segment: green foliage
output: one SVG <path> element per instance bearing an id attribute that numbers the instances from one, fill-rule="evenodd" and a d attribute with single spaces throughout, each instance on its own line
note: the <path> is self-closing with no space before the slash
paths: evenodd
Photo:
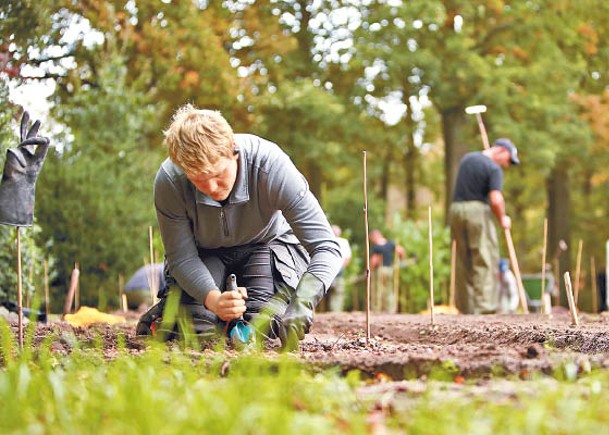
<path id="1" fill-rule="evenodd" d="M 129 271 L 144 255 L 145 222 L 153 223 L 153 217 L 124 216 L 118 208 L 99 204 L 125 202 L 139 209 L 143 198 L 121 186 L 141 183 L 138 193 L 148 188 L 159 156 L 153 155 L 172 110 L 186 101 L 222 111 L 237 130 L 262 134 L 285 148 L 306 176 L 332 221 L 351 231 L 354 244 L 363 245 L 360 193 L 362 184 L 361 150 L 369 151 L 368 178 L 371 225 L 383 227 L 395 204 L 387 203 L 389 187 L 397 187 L 407 199 L 407 218 L 423 218 L 421 195 L 431 191 L 434 204 L 449 196 L 460 154 L 481 147 L 476 122 L 462 112 L 466 105 L 483 103 L 489 106 L 484 118 L 490 137 L 510 136 L 519 147 L 524 165 L 506 171 L 507 212 L 513 217 L 515 242 L 525 272 L 539 263 L 542 218 L 558 204 L 565 223 L 550 215 L 550 240 L 567 226 L 599 255 L 603 250 L 597 233 L 606 213 L 605 166 L 597 151 L 606 141 L 592 135 L 589 127 L 600 117 L 581 118 L 582 108 L 572 101 L 571 95 L 595 96 L 607 89 L 607 23 L 609 7 L 599 0 L 573 2 L 421 1 L 295 1 L 160 2 L 151 0 L 82 2 L 38 0 L 1 3 L 0 16 L 0 56 L 0 75 L 15 77 L 24 63 L 41 66 L 36 75 L 53 78 L 56 84 L 54 116 L 72 130 L 54 144 L 65 142 L 64 154 L 52 156 L 41 176 L 53 186 L 46 189 L 42 239 L 51 251 L 59 249 L 62 260 L 57 287 L 62 293 L 76 256 L 85 265 L 83 279 L 94 279 L 84 292 L 110 291 L 110 274 Z M 379 101 L 395 101 L 408 111 L 394 126 L 387 127 Z M 548 177 L 567 179 L 571 176 L 573 209 L 569 210 L 569 195 L 556 195 L 546 189 Z M 132 160 L 125 147 L 125 158 L 116 158 L 122 142 L 138 143 L 138 161 L 127 181 L 123 163 Z M 137 225 L 137 250 L 112 236 L 130 225 Z M 74 23 L 89 24 L 92 30 L 78 35 L 68 28 Z M 102 104 L 99 118 L 95 112 L 98 98 L 117 104 Z M 80 250 L 100 253 L 83 259 Z M 100 173 L 110 174 L 115 183 L 101 179 Z M 153 114 L 144 106 L 158 101 Z M 115 197 L 107 198 L 107 191 L 118 187 Z M 108 261 L 100 252 L 118 256 Z M 124 121 L 130 117 L 143 122 Z"/>
<path id="2" fill-rule="evenodd" d="M 429 261 L 429 227 L 427 222 L 402 221 L 396 215 L 390 237 L 403 246 L 406 252 L 406 265 L 400 269 L 400 305 L 401 311 L 416 313 L 427 308 L 429 299 L 430 272 Z M 436 304 L 441 302 L 446 303 L 442 290 L 446 287 L 450 274 L 450 229 L 433 220 L 432 226 L 433 260 L 434 292 L 434 300 Z"/>
<path id="3" fill-rule="evenodd" d="M 148 257 L 148 228 L 155 222 L 152 204 L 152 186 L 154 175 L 162 158 L 152 151 L 143 138 L 148 129 L 154 127 L 153 108 L 141 96 L 125 86 L 126 72 L 122 58 L 111 51 L 99 75 L 100 87 L 84 88 L 68 103 L 54 108 L 54 114 L 69 126 L 69 135 L 54 139 L 55 152 L 50 152 L 39 182 L 39 218 L 45 222 L 43 237 L 53 242 L 53 252 L 57 255 L 59 280 L 55 283 L 61 292 L 65 292 L 74 263 L 78 261 L 80 268 L 81 304 L 96 306 L 99 295 L 110 296 L 110 305 L 118 305 L 116 287 L 118 273 L 127 275 L 138 268 Z"/>
<path id="4" fill-rule="evenodd" d="M 5 433 L 264 433 L 348 433 L 361 434 L 382 430 L 392 433 L 486 433 L 509 434 L 532 433 L 605 433 L 609 418 L 608 392 L 609 374 L 604 370 L 578 374 L 578 365 L 572 362 L 565 365 L 563 374 L 555 378 L 538 375 L 525 382 L 512 378 L 476 382 L 454 383 L 457 366 L 450 360 L 442 364 L 429 361 L 429 376 L 393 384 L 371 385 L 355 370 L 342 376 L 337 369 L 317 369 L 287 355 L 253 353 L 230 356 L 224 352 L 185 352 L 175 347 L 154 343 L 144 352 L 134 356 L 125 349 L 125 338 L 118 335 L 118 347 L 110 359 L 100 348 L 101 338 L 90 344 L 78 342 L 66 331 L 49 334 L 38 347 L 32 346 L 33 328 L 28 328 L 24 351 L 19 351 L 7 323 L 0 318 L 0 432 Z M 52 351 L 54 341 L 73 344 L 73 351 L 67 355 Z"/>
<path id="5" fill-rule="evenodd" d="M 320 197 L 324 178 L 331 179 L 331 173 L 325 170 L 328 166 L 337 166 L 343 159 L 343 145 L 336 139 L 340 139 L 346 126 L 344 122 L 345 108 L 341 101 L 309 80 L 300 80 L 295 82 L 284 82 L 276 93 L 267 96 L 260 111 L 262 115 L 258 133 L 280 145 L 293 159 L 308 180 L 313 193 Z"/>
<path id="6" fill-rule="evenodd" d="M 291 357 L 266 358 L 255 354 L 229 359 L 222 353 L 193 356 L 178 350 L 168 350 L 165 346 L 155 347 L 140 356 L 133 356 L 121 351 L 109 362 L 99 349 L 76 349 L 67 357 L 48 352 L 53 340 L 48 340 L 39 353 L 23 357 L 4 350 L 4 368 L 0 373 L 0 431 L 10 433 L 26 430 L 63 433 L 303 433 L 366 433 L 366 414 L 360 414 L 353 379 L 342 379 L 335 371 L 316 373 Z M 0 333 L 3 340 L 8 336 L 6 325 L 2 321 Z"/>
<path id="7" fill-rule="evenodd" d="M 606 398 L 607 390 L 607 373 L 599 373 L 572 383 L 559 383 L 548 380 L 540 379 L 526 383 L 499 383 L 493 388 L 488 386 L 483 394 L 476 392 L 476 387 L 462 386 L 458 396 L 446 399 L 448 388 L 442 383 L 430 385 L 421 399 L 410 402 L 407 411 L 393 413 L 392 427 L 405 429 L 409 434 L 429 433 L 430 429 L 436 434 L 470 433 L 499 434 L 544 433 L 604 433 L 608 422 L 607 413 L 609 409 Z"/>
<path id="8" fill-rule="evenodd" d="M 41 232 L 36 220 L 32 227 L 24 227 L 20 229 L 22 274 L 22 285 L 24 298 L 33 297 L 36 290 L 42 295 L 44 270 L 43 266 L 45 258 L 42 247 L 35 242 L 36 236 Z M 10 300 L 16 303 L 17 299 L 17 254 L 16 227 L 0 225 L 0 301 Z M 12 131 L 17 131 L 17 127 L 11 123 L 11 119 L 17 115 L 15 108 L 8 103 L 8 90 L 6 84 L 0 81 L 0 121 L 0 167 L 4 168 L 5 157 L 7 148 L 18 146 L 19 138 Z"/>

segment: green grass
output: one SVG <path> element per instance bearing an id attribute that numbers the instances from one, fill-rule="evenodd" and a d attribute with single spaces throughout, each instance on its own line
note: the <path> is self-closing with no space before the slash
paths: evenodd
<path id="1" fill-rule="evenodd" d="M 19 352 L 5 324 L 0 323 L 0 433 L 55 434 L 291 434 L 372 433 L 378 424 L 390 433 L 433 434 L 471 433 L 476 434 L 559 434 L 582 433 L 609 434 L 609 372 L 593 371 L 583 377 L 563 376 L 539 376 L 530 381 L 497 378 L 481 389 L 473 379 L 457 386 L 449 375 L 426 381 L 424 393 L 409 392 L 408 388 L 389 388 L 368 394 L 372 390 L 356 371 L 344 376 L 337 370 L 319 370 L 306 365 L 291 356 L 272 353 L 234 354 L 220 350 L 199 352 L 152 342 L 150 349 L 139 355 L 129 354 L 123 347 L 111 360 L 104 356 L 100 346 L 77 347 L 68 355 L 59 355 L 50 351 L 54 336 L 50 337 L 34 351 L 27 341 L 24 352 Z M 437 370 L 455 371 L 451 364 Z"/>
<path id="2" fill-rule="evenodd" d="M 415 406 L 410 406 L 408 412 L 393 412 L 391 420 L 394 427 L 406 427 L 411 434 L 455 434 L 459 433 L 486 434 L 609 434 L 609 401 L 608 386 L 609 376 L 605 372 L 593 374 L 575 382 L 562 382 L 551 379 L 540 379 L 517 383 L 505 381 L 510 386 L 503 385 L 499 388 L 487 388 L 483 393 L 477 392 L 470 386 L 464 386 L 457 398 L 442 399 L 441 386 L 429 387 L 428 392 L 418 400 Z"/>
<path id="3" fill-rule="evenodd" d="M 359 414 L 351 381 L 329 372 L 321 374 L 308 370 L 303 364 L 288 356 L 277 356 L 272 359 L 245 355 L 231 359 L 227 354 L 214 352 L 192 353 L 157 345 L 140 356 L 122 353 L 109 362 L 98 349 L 77 349 L 68 356 L 53 355 L 47 350 L 50 341 L 35 354 L 26 352 L 18 356 L 3 346 L 4 362 L 0 377 L 0 433 L 55 433 L 59 434 L 114 433 L 174 434 L 195 433 L 226 434 L 261 433 L 338 433 L 345 429 L 358 433 L 365 433 L 365 420 Z"/>

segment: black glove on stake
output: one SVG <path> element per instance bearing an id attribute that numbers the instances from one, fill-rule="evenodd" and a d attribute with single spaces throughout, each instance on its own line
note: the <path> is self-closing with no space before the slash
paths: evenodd
<path id="1" fill-rule="evenodd" d="M 275 318 L 275 326 L 283 348 L 287 350 L 294 350 L 298 348 L 298 340 L 302 340 L 309 331 L 313 321 L 313 313 L 315 308 L 325 294 L 325 286 L 317 277 L 310 273 L 305 272 L 301 278 L 294 297 L 290 302 L 284 314 Z"/>
<path id="2" fill-rule="evenodd" d="M 20 128 L 20 143 L 18 147 L 8 149 L 2 179 L 0 183 L 0 224 L 16 226 L 17 258 L 17 278 L 18 340 L 20 349 L 23 349 L 23 318 L 22 295 L 21 255 L 20 227 L 33 225 L 33 217 L 35 193 L 35 184 L 48 150 L 49 139 L 37 136 L 41 121 L 36 121 L 28 132 L 29 115 L 26 110 L 22 116 Z"/>
<path id="3" fill-rule="evenodd" d="M 35 195 L 35 184 L 47 154 L 49 145 L 49 138 L 37 136 L 41 121 L 36 121 L 28 132 L 27 127 L 29 120 L 29 115 L 27 111 L 22 115 L 20 134 L 21 143 L 16 148 L 8 148 L 2 179 L 0 183 L 0 224 L 19 226 L 31 226 L 33 222 Z"/>

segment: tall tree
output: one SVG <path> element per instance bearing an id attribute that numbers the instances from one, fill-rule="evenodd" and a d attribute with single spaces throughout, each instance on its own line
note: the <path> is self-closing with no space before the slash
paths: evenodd
<path id="1" fill-rule="evenodd" d="M 99 87 L 86 91 L 82 90 L 60 106 L 54 108 L 52 113 L 69 127 L 69 134 L 55 142 L 55 152 L 50 154 L 41 179 L 39 193 L 39 219 L 44 220 L 43 237 L 52 242 L 53 251 L 58 259 L 58 280 L 54 285 L 65 290 L 74 263 L 78 261 L 81 271 L 82 303 L 96 304 L 99 291 L 104 288 L 107 292 L 114 289 L 118 274 L 133 271 L 148 257 L 148 226 L 153 224 L 152 185 L 154 174 L 161 159 L 159 154 L 150 151 L 144 139 L 154 117 L 154 107 L 145 103 L 143 97 L 125 86 L 127 70 L 121 57 L 114 52 L 109 52 L 98 77 Z"/>

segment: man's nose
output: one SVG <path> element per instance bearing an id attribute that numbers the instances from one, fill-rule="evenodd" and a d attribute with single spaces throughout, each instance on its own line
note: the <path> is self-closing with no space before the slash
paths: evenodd
<path id="1" fill-rule="evenodd" d="M 218 187 L 218 183 L 216 181 L 212 180 L 207 180 L 205 181 L 200 183 L 200 190 L 204 193 L 212 194 L 216 191 Z"/>

